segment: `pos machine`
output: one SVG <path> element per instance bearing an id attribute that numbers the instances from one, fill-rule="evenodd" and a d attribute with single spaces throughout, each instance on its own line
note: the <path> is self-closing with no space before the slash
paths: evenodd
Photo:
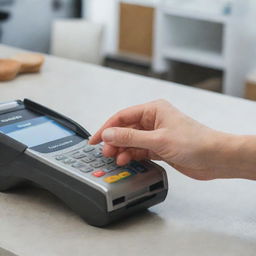
<path id="1" fill-rule="evenodd" d="M 113 158 L 105 158 L 102 153 L 102 145 L 92 146 L 88 144 L 89 133 L 82 127 L 70 119 L 48 108 L 30 100 L 27 99 L 0 103 L 0 192 L 6 191 L 21 184 L 33 183 L 49 191 L 63 201 L 89 224 L 96 226 L 104 226 L 119 219 L 162 202 L 166 197 L 168 189 L 167 175 L 164 169 L 151 161 L 144 161 L 140 162 L 134 161 L 125 166 L 117 166 Z"/>

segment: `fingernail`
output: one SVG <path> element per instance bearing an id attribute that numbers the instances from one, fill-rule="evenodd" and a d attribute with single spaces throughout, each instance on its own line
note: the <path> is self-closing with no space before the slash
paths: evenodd
<path id="1" fill-rule="evenodd" d="M 92 136 L 89 136 L 88 139 L 88 143 L 90 144 Z"/>
<path id="2" fill-rule="evenodd" d="M 105 130 L 104 130 L 102 134 L 102 139 L 107 142 L 110 142 L 114 140 L 115 133 L 114 129 L 109 128 Z"/>

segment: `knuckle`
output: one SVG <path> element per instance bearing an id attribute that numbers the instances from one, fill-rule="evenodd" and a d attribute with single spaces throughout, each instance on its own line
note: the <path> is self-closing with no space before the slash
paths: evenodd
<path id="1" fill-rule="evenodd" d="M 115 114 L 116 118 L 118 121 L 123 122 L 124 117 L 123 116 L 123 112 L 125 111 L 121 110 L 119 111 Z"/>
<path id="2" fill-rule="evenodd" d="M 153 142 L 154 142 L 156 146 L 161 146 L 166 144 L 168 139 L 168 138 L 165 131 L 157 131 L 154 136 Z"/>
<path id="3" fill-rule="evenodd" d="M 165 99 L 161 98 L 157 100 L 159 101 L 157 102 L 162 103 L 166 103 L 167 101 Z"/>
<path id="4" fill-rule="evenodd" d="M 172 107 L 172 104 L 166 100 L 164 99 L 159 99 L 155 102 L 156 104 L 159 108 L 168 108 Z"/>
<path id="5" fill-rule="evenodd" d="M 122 144 L 129 144 L 132 140 L 132 133 L 133 135 L 132 129 L 128 129 L 120 133 L 120 141 L 118 141 Z"/>
<path id="6" fill-rule="evenodd" d="M 168 105 L 166 104 L 170 105 L 170 104 L 167 100 L 163 99 L 159 99 L 158 101 L 157 99 L 157 103 L 163 105 Z"/>

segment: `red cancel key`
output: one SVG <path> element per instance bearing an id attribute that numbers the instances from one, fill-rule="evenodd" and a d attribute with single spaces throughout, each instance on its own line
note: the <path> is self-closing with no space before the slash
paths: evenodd
<path id="1" fill-rule="evenodd" d="M 92 175 L 96 177 L 101 177 L 105 175 L 107 173 L 101 170 L 99 170 L 92 173 Z"/>

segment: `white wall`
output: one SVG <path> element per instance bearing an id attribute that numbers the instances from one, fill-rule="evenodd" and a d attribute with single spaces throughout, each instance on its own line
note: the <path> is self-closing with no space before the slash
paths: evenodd
<path id="1" fill-rule="evenodd" d="M 117 0 L 84 0 L 84 9 L 83 14 L 84 12 L 84 17 L 89 21 L 97 23 L 104 25 L 104 35 L 103 54 L 108 54 L 115 53 L 117 45 L 117 39 L 116 41 L 117 36 L 118 24 L 118 7 Z"/>
<path id="2" fill-rule="evenodd" d="M 51 29 L 51 25 L 54 18 L 61 17 L 67 17 L 72 16 L 74 10 L 72 8 L 72 0 L 62 0 L 63 6 L 60 10 L 56 11 L 52 11 L 52 0 L 16 0 L 13 5 L 5 9 L 11 11 L 11 16 L 10 20 L 3 24 L 3 34 L 2 43 L 23 48 L 36 51 L 43 52 L 48 52 L 49 48 L 50 37 Z"/>

